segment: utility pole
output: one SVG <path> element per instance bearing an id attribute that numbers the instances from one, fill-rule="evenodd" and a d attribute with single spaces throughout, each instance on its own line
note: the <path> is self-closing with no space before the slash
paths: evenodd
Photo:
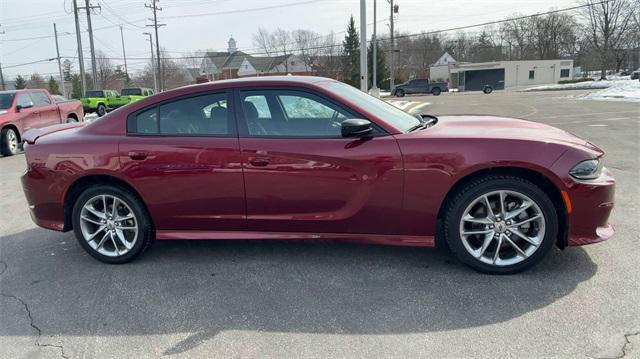
<path id="1" fill-rule="evenodd" d="M 97 82 L 97 74 L 95 54 L 93 36 L 92 26 L 91 19 L 91 10 L 95 8 L 100 8 L 100 6 L 91 6 L 89 0 L 85 0 L 85 8 L 87 15 L 87 20 L 89 36 L 90 46 L 92 69 L 93 89 L 96 90 L 98 85 Z"/>
<path id="2" fill-rule="evenodd" d="M 65 85 L 63 74 L 59 49 L 58 36 L 57 30 L 56 23 L 53 24 L 54 29 L 54 33 L 56 49 L 57 60 L 59 69 L 60 82 L 62 86 L 62 95 L 66 96 Z"/>
<path id="3" fill-rule="evenodd" d="M 83 53 L 80 28 L 79 21 L 79 12 L 77 4 L 77 0 L 73 0 L 73 4 L 75 23 L 78 52 L 78 56 L 80 73 L 82 92 L 83 97 L 86 92 L 86 87 L 84 66 Z"/>
<path id="4" fill-rule="evenodd" d="M 153 39 L 152 34 L 148 32 L 144 32 L 143 34 L 148 36 L 148 40 L 150 44 L 151 62 L 151 67 L 153 75 L 154 89 L 154 93 L 158 93 L 158 86 L 156 73 L 155 66 L 154 56 L 153 43 Z"/>
<path id="5" fill-rule="evenodd" d="M 366 18 L 366 0 L 360 0 L 360 39 L 361 37 L 360 46 L 360 66 L 361 86 L 361 91 L 368 92 L 368 82 L 367 69 L 368 65 L 367 60 L 367 53 Z"/>
<path id="6" fill-rule="evenodd" d="M 1 60 L 0 58 L 0 90 L 4 91 L 6 89 L 3 75 L 2 71 Z M 4 34 L 4 31 L 2 30 L 0 30 L 0 35 Z"/>
<path id="7" fill-rule="evenodd" d="M 125 47 L 124 42 L 123 31 L 123 27 L 124 26 L 120 25 L 121 38 L 123 54 L 124 62 L 125 75 L 127 80 L 127 82 L 129 78 L 127 65 Z"/>
<path id="8" fill-rule="evenodd" d="M 162 8 L 158 7 L 157 4 L 160 0 L 151 0 L 151 5 L 145 3 L 145 7 L 152 9 L 153 13 L 153 19 L 149 19 L 154 22 L 145 26 L 150 27 L 154 27 L 155 31 L 156 45 L 157 77 L 158 86 L 158 90 L 162 91 L 164 88 L 164 83 L 162 75 L 161 63 L 160 58 L 160 50 L 158 34 L 158 28 L 167 24 L 158 24 L 157 19 L 157 11 L 162 11 Z"/>
<path id="9" fill-rule="evenodd" d="M 397 6 L 398 5 L 394 6 L 394 0 L 389 0 L 390 4 L 390 34 L 391 48 L 389 60 L 390 72 L 390 90 L 393 94 L 395 76 L 394 65 L 395 48 L 394 33 L 394 13 L 397 13 Z"/>
<path id="10" fill-rule="evenodd" d="M 377 33 L 376 26 L 377 16 L 376 9 L 377 7 L 376 0 L 373 0 L 373 30 L 372 47 L 373 51 L 372 66 L 372 90 L 373 94 L 377 97 L 379 96 L 379 90 L 377 87 Z"/>

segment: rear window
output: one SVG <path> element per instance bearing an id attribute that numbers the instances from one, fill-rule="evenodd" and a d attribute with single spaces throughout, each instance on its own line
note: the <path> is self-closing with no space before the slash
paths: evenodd
<path id="1" fill-rule="evenodd" d="M 129 89 L 124 89 L 121 91 L 121 95 L 125 96 L 134 95 L 142 95 L 142 90 L 139 88 L 131 88 Z"/>
<path id="2" fill-rule="evenodd" d="M 7 109 L 11 107 L 15 94 L 13 93 L 2 93 L 4 94 L 0 94 L 0 109 Z"/>

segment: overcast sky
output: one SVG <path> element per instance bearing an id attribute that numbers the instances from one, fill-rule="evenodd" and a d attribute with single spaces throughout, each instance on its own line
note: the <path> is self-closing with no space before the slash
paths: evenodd
<path id="1" fill-rule="evenodd" d="M 160 29 L 160 44 L 174 56 L 200 49 L 226 50 L 228 38 L 233 35 L 241 51 L 256 52 L 252 43 L 252 35 L 260 27 L 270 30 L 280 27 L 288 30 L 303 29 L 313 30 L 323 35 L 335 31 L 341 39 L 350 14 L 354 16 L 359 27 L 359 0 L 160 0 L 159 5 L 164 9 L 159 14 L 160 22 L 168 24 Z M 71 0 L 0 0 L 0 38 L 0 60 L 5 74 L 11 80 L 18 74 L 27 75 L 36 71 L 44 75 L 57 74 L 57 61 L 14 67 L 15 65 L 55 57 L 55 43 L 53 37 L 53 22 L 57 23 L 61 56 L 73 60 L 73 69 L 77 71 L 75 28 Z M 401 9 L 396 17 L 397 31 L 414 33 L 499 20 L 516 13 L 529 14 L 577 5 L 575 0 L 395 0 Z M 152 12 L 143 6 L 151 0 L 91 0 L 92 5 L 102 5 L 102 10 L 92 17 L 95 47 L 111 57 L 122 58 L 122 48 L 118 25 L 124 25 L 124 39 L 130 72 L 142 69 L 146 62 L 144 58 L 149 56 L 149 46 L 142 33 L 152 29 L 144 27 Z M 389 6 L 387 0 L 378 0 L 378 32 L 388 33 Z M 89 49 L 88 34 L 83 32 L 83 46 L 88 69 Z M 373 0 L 367 0 L 367 23 L 373 23 Z M 81 15 L 81 30 L 86 30 L 87 19 L 84 11 Z M 78 0 L 78 6 L 84 6 L 84 0 Z M 113 60 L 114 64 L 121 64 L 123 60 Z M 373 29 L 369 26 L 368 37 Z"/>

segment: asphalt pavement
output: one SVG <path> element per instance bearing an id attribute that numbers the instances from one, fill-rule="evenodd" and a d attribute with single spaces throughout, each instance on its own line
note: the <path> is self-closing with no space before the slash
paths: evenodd
<path id="1" fill-rule="evenodd" d="M 26 167 L 23 154 L 0 160 L 0 358 L 144 358 L 148 357 L 269 358 L 485 357 L 490 358 L 590 357 L 597 358 L 640 357 L 640 275 L 639 196 L 640 170 L 640 105 L 636 103 L 588 101 L 570 98 L 583 92 L 516 93 L 497 91 L 490 95 L 478 93 L 443 94 L 439 96 L 408 97 L 402 100 L 432 103 L 420 109 L 425 113 L 442 114 L 465 113 L 513 116 L 553 124 L 590 140 L 607 151 L 606 164 L 618 179 L 616 205 L 611 219 L 617 230 L 615 238 L 600 244 L 551 251 L 541 264 L 522 274 L 507 276 L 482 275 L 462 266 L 443 250 L 335 243 L 330 241 L 226 241 L 158 242 L 140 259 L 128 265 L 104 265 L 85 254 L 71 233 L 59 233 L 37 228 L 30 220 L 18 178 Z"/>

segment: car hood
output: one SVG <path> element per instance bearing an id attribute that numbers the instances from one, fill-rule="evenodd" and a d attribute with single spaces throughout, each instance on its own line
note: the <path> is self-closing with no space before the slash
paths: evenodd
<path id="1" fill-rule="evenodd" d="M 481 139 L 523 140 L 528 141 L 561 144 L 584 148 L 597 152 L 603 152 L 600 148 L 571 133 L 549 125 L 520 119 L 493 116 L 473 115 L 463 116 L 439 116 L 437 124 L 430 128 L 408 134 L 414 136 Z"/>

